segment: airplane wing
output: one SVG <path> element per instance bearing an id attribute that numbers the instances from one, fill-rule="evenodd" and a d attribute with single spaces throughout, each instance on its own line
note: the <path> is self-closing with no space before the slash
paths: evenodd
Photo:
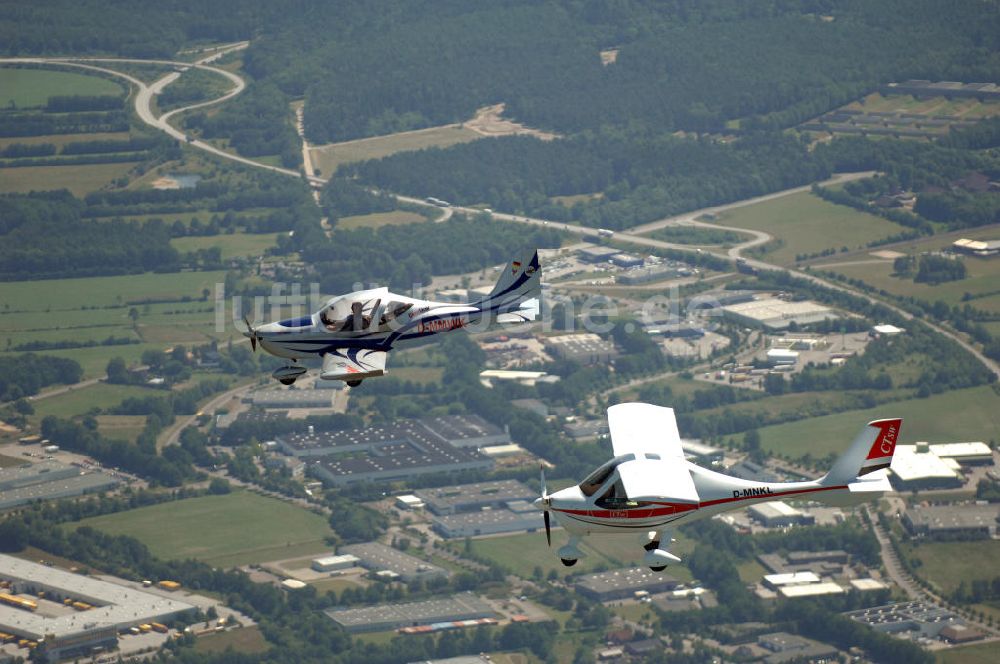
<path id="1" fill-rule="evenodd" d="M 685 459 L 673 409 L 642 403 L 622 403 L 608 408 L 608 421 L 614 457 L 631 453 L 641 460 L 644 455 L 654 455 L 651 459 Z"/>
<path id="2" fill-rule="evenodd" d="M 686 465 L 667 460 L 638 459 L 620 464 L 617 469 L 622 485 L 629 500 L 665 503 L 674 503 L 697 504 L 700 500 L 699 495 Z"/>
<path id="3" fill-rule="evenodd" d="M 357 380 L 384 375 L 387 352 L 367 349 L 353 349 L 338 349 L 323 355 L 323 363 L 319 378 L 327 380 Z"/>

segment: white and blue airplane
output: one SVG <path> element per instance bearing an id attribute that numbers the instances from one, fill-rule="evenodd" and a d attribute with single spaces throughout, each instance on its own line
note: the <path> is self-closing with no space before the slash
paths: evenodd
<path id="1" fill-rule="evenodd" d="M 290 385 L 308 370 L 296 362 L 300 359 L 316 355 L 322 358 L 321 379 L 342 380 L 354 388 L 365 379 L 384 375 L 388 352 L 397 344 L 456 329 L 535 320 L 540 310 L 541 270 L 537 251 L 507 264 L 491 293 L 476 303 L 457 304 L 418 299 L 389 292 L 386 287 L 358 291 L 332 298 L 317 312 L 302 317 L 278 321 L 255 327 L 245 318 L 247 336 L 254 351 L 259 345 L 270 354 L 291 360 L 291 364 L 274 370 L 273 377 L 283 384 Z"/>
<path id="2" fill-rule="evenodd" d="M 551 547 L 551 517 L 570 534 L 569 542 L 557 550 L 563 565 L 573 566 L 584 553 L 579 547 L 583 536 L 595 534 L 631 534 L 645 551 L 643 561 L 652 571 L 661 571 L 670 563 L 678 563 L 681 559 L 668 550 L 675 527 L 759 502 L 806 499 L 837 506 L 855 505 L 878 498 L 892 489 L 885 471 L 891 464 L 902 422 L 899 418 L 877 420 L 868 423 L 825 475 L 815 480 L 794 482 L 772 482 L 745 480 L 701 467 L 685 459 L 673 409 L 642 403 L 622 403 L 607 409 L 613 456 L 579 484 L 548 494 L 542 472 L 542 496 L 533 503 L 543 511 L 547 541 Z"/>

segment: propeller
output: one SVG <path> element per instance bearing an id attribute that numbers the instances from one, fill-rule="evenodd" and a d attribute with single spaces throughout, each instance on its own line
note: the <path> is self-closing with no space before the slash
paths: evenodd
<path id="1" fill-rule="evenodd" d="M 548 508 L 551 502 L 547 492 L 544 470 L 544 466 L 540 466 L 542 499 L 543 509 L 543 517 L 547 541 L 547 545 L 551 548 L 551 528 L 550 513 Z"/>
<path id="2" fill-rule="evenodd" d="M 255 352 L 257 347 L 258 339 L 257 333 L 255 329 L 251 324 L 247 316 L 245 314 L 244 319 L 247 329 L 246 333 L 245 331 L 243 336 L 247 336 L 250 340 L 252 351 Z"/>

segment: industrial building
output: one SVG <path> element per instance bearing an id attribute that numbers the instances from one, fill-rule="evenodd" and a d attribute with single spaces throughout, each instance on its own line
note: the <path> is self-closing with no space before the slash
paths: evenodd
<path id="1" fill-rule="evenodd" d="M 615 265 L 622 268 L 628 268 L 639 267 L 643 265 L 644 261 L 642 257 L 633 254 L 622 252 L 611 256 L 610 260 Z"/>
<path id="2" fill-rule="evenodd" d="M 333 403 L 333 393 L 329 390 L 306 389 L 300 388 L 289 388 L 283 389 L 275 388 L 255 392 L 250 395 L 250 401 L 253 407 L 263 409 L 308 409 L 331 408 Z"/>
<path id="3" fill-rule="evenodd" d="M 705 444 L 696 439 L 681 439 L 681 445 L 686 459 L 703 466 L 709 466 L 721 463 L 724 457 L 724 452 L 721 448 Z"/>
<path id="4" fill-rule="evenodd" d="M 112 489 L 117 485 L 118 480 L 101 472 L 93 472 L 83 471 L 77 467 L 51 460 L 38 463 L 0 469 L 0 510 L 8 509 L 36 501 L 49 500 L 70 497 Z"/>
<path id="5" fill-rule="evenodd" d="M 760 327 L 770 330 L 785 330 L 793 323 L 800 326 L 837 318 L 836 314 L 828 307 L 809 301 L 788 302 L 774 297 L 735 304 L 725 305 L 720 308 L 725 318 L 740 325 L 747 326 Z"/>
<path id="6" fill-rule="evenodd" d="M 913 79 L 898 83 L 888 83 L 880 89 L 881 94 L 902 95 L 912 95 L 919 98 L 937 97 L 954 98 L 976 98 L 982 100 L 1000 100 L 1000 87 L 995 83 L 965 83 L 953 81 L 933 81 L 920 79 Z"/>
<path id="7" fill-rule="evenodd" d="M 959 253 L 982 257 L 988 257 L 1000 254 L 1000 240 L 987 240 L 989 241 L 967 239 L 963 238 L 956 241 L 952 244 L 953 250 Z"/>
<path id="8" fill-rule="evenodd" d="M 833 646 L 797 635 L 784 632 L 777 632 L 757 636 L 757 645 L 773 653 L 762 660 L 766 664 L 778 664 L 782 662 L 836 662 L 840 652 Z"/>
<path id="9" fill-rule="evenodd" d="M 751 517 L 766 527 L 786 527 L 800 525 L 811 525 L 815 524 L 815 518 L 810 514 L 805 513 L 781 501 L 770 501 L 749 506 L 747 511 Z"/>
<path id="10" fill-rule="evenodd" d="M 526 531 L 533 531 L 541 527 L 543 523 L 538 511 L 529 501 L 511 501 L 504 509 L 486 509 L 481 511 L 461 513 L 432 517 L 432 526 L 442 537 L 450 539 Z"/>
<path id="11" fill-rule="evenodd" d="M 953 443 L 930 444 L 928 448 L 930 452 L 943 459 L 951 459 L 963 466 L 993 465 L 993 452 L 989 446 L 982 442 L 957 442 Z"/>
<path id="12" fill-rule="evenodd" d="M 400 420 L 390 424 L 342 431 L 316 432 L 311 427 L 308 432 L 283 435 L 276 440 L 283 453 L 306 459 L 309 472 L 326 483 L 339 486 L 365 481 L 388 481 L 401 480 L 420 475 L 469 470 L 490 470 L 495 462 L 474 448 L 486 445 L 510 443 L 507 433 L 476 416 L 454 415 L 420 420 Z"/>
<path id="13" fill-rule="evenodd" d="M 843 614 L 872 629 L 893 635 L 929 638 L 937 638 L 946 627 L 967 626 L 960 618 L 949 610 L 925 601 L 911 601 L 895 603 L 851 612 Z"/>
<path id="14" fill-rule="evenodd" d="M 555 357 L 575 362 L 582 365 L 605 364 L 618 355 L 613 342 L 609 339 L 604 339 L 593 333 L 578 333 L 547 337 L 545 343 L 548 352 Z"/>
<path id="15" fill-rule="evenodd" d="M 810 597 L 835 594 L 841 594 L 845 592 L 844 588 L 837 584 L 831 581 L 817 583 L 796 585 L 788 585 L 782 586 L 778 589 L 778 593 L 783 597 L 787 599 Z"/>
<path id="16" fill-rule="evenodd" d="M 196 609 L 193 605 L 139 589 L 0 554 L 0 578 L 11 583 L 11 594 L 44 594 L 45 598 L 35 600 L 37 611 L 27 611 L 0 603 L 0 630 L 31 641 L 45 641 L 48 661 L 56 661 L 91 654 L 95 648 L 116 648 L 118 631 L 149 622 L 167 622 L 179 615 Z M 85 610 L 66 612 L 62 601 L 67 598 L 91 606 Z"/>
<path id="17" fill-rule="evenodd" d="M 376 606 L 348 609 L 332 609 L 325 611 L 326 615 L 350 632 L 355 633 L 384 631 L 414 626 L 431 625 L 436 623 L 493 618 L 498 618 L 497 614 L 485 600 L 470 593 L 462 593 L 445 598 L 414 602 L 390 604 L 381 604 Z"/>
<path id="18" fill-rule="evenodd" d="M 965 539 L 988 539 L 996 536 L 1000 517 L 1000 504 L 964 504 L 960 505 L 946 504 L 925 506 L 907 509 L 902 518 L 903 523 L 912 535 L 946 540 Z"/>
<path id="19" fill-rule="evenodd" d="M 562 429 L 567 436 L 575 440 L 581 440 L 591 438 L 595 438 L 609 433 L 609 429 L 606 418 L 596 420 L 578 420 L 564 423 Z"/>
<path id="20" fill-rule="evenodd" d="M 513 501 L 531 501 L 537 498 L 537 494 L 518 480 L 498 480 L 492 481 L 417 490 L 413 493 L 436 515 L 450 515 L 465 512 L 475 512 L 487 508 L 501 508 Z"/>
<path id="21" fill-rule="evenodd" d="M 915 445 L 896 445 L 890 468 L 892 484 L 897 491 L 905 491 L 927 489 L 948 489 L 962 487 L 963 481 L 958 462 L 953 459 L 942 458 L 935 453 L 926 442 Z"/>
<path id="22" fill-rule="evenodd" d="M 597 245 L 587 246 L 577 250 L 576 255 L 582 261 L 590 263 L 604 263 L 611 259 L 611 257 L 619 253 L 619 250 L 613 247 L 609 247 Z"/>
<path id="23" fill-rule="evenodd" d="M 350 554 L 342 554 L 338 555 L 325 556 L 311 560 L 311 568 L 316 571 L 321 572 L 329 572 L 347 569 L 357 566 L 360 562 L 359 558 Z"/>
<path id="24" fill-rule="evenodd" d="M 844 550 L 832 550 L 828 551 L 792 551 L 784 555 L 776 553 L 767 553 L 758 555 L 757 559 L 761 565 L 775 574 L 787 574 L 809 572 L 819 577 L 841 575 L 849 561 L 849 555 Z"/>
<path id="25" fill-rule="evenodd" d="M 812 572 L 807 571 L 805 572 L 796 572 L 772 574 L 763 576 L 763 584 L 767 587 L 776 590 L 786 586 L 812 584 L 821 583 L 821 578 Z"/>
<path id="26" fill-rule="evenodd" d="M 303 457 L 362 451 L 371 451 L 384 445 L 390 445 L 405 441 L 424 446 L 435 446 L 446 445 L 451 448 L 474 448 L 511 443 L 508 433 L 476 415 L 460 414 L 434 417 L 420 420 L 397 420 L 391 424 L 339 431 L 319 432 L 312 430 L 280 436 L 277 441 L 284 454 Z"/>
<path id="27" fill-rule="evenodd" d="M 409 494 L 397 496 L 396 495 L 395 504 L 397 508 L 409 510 L 418 510 L 425 507 L 425 503 L 420 498 L 415 495 Z"/>
<path id="28" fill-rule="evenodd" d="M 643 568 L 634 567 L 584 575 L 579 578 L 575 584 L 576 591 L 592 599 L 603 602 L 632 597 L 636 591 L 645 591 L 651 594 L 669 591 L 675 589 L 679 584 L 678 580 L 669 575 Z"/>
<path id="29" fill-rule="evenodd" d="M 384 571 L 391 572 L 393 577 L 397 577 L 406 583 L 413 580 L 445 577 L 449 575 L 447 570 L 386 545 L 376 542 L 340 546 L 340 554 L 350 554 L 357 558 L 361 566 L 377 574 Z"/>
<path id="30" fill-rule="evenodd" d="M 695 273 L 688 267 L 663 263 L 634 268 L 616 276 L 616 283 L 623 285 L 634 285 L 691 275 Z"/>
<path id="31" fill-rule="evenodd" d="M 799 356 L 799 352 L 794 350 L 779 348 L 771 348 L 766 353 L 766 358 L 767 362 L 770 366 L 791 365 L 797 364 Z"/>

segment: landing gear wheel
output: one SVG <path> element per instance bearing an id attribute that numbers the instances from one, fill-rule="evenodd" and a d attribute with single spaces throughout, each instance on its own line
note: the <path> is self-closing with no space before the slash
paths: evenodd
<path id="1" fill-rule="evenodd" d="M 566 559 L 562 558 L 564 559 L 560 559 L 563 565 L 567 567 L 571 567 L 575 565 L 577 563 L 577 559 Z"/>
<path id="2" fill-rule="evenodd" d="M 282 378 L 284 379 L 279 379 L 279 382 L 284 385 L 289 386 L 295 383 L 296 382 L 296 378 Z"/>
<path id="3" fill-rule="evenodd" d="M 667 568 L 666 564 L 661 566 L 650 566 L 650 570 L 656 572 L 660 572 Z"/>
<path id="4" fill-rule="evenodd" d="M 362 383 L 362 379 L 358 379 L 356 380 L 351 380 L 345 381 L 347 386 L 352 387 L 356 387 L 360 385 Z"/>

